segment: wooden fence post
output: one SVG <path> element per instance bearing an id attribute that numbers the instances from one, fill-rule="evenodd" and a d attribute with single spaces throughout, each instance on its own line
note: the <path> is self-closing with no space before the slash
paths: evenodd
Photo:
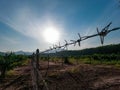
<path id="1" fill-rule="evenodd" d="M 37 49 L 36 52 L 36 68 L 39 69 L 39 49 Z"/>
<path id="2" fill-rule="evenodd" d="M 39 49 L 37 49 L 36 52 L 36 54 L 33 53 L 32 58 L 31 64 L 32 66 L 32 74 L 31 72 L 32 77 L 33 89 L 34 90 L 40 90 L 39 83 L 41 80 L 46 88 L 46 90 L 49 90 L 48 86 L 47 85 L 47 84 L 43 78 L 39 68 Z M 49 64 L 49 63 L 48 62 L 48 64 Z"/>
<path id="3" fill-rule="evenodd" d="M 36 62 L 35 58 L 36 60 L 35 55 L 33 52 L 31 64 L 32 66 L 32 74 L 31 72 L 32 76 L 32 78 L 33 82 L 32 80 L 33 84 L 33 89 L 35 90 L 39 90 L 38 77 L 38 75 L 36 66 Z"/>
<path id="4" fill-rule="evenodd" d="M 39 49 L 37 49 L 36 52 L 36 81 L 37 79 L 36 83 L 38 88 L 39 88 L 39 74 L 38 76 L 39 71 L 38 73 L 39 67 Z"/>

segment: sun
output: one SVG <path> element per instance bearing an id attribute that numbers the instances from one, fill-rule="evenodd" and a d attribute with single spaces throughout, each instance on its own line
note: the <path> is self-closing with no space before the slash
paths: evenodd
<path id="1" fill-rule="evenodd" d="M 51 44 L 55 43 L 59 41 L 60 35 L 59 30 L 58 32 L 57 28 L 50 26 L 51 27 L 46 27 L 43 33 L 43 36 L 46 42 L 53 43 Z"/>

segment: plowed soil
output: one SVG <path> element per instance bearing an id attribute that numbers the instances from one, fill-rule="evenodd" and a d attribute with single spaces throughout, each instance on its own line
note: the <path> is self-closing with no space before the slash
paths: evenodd
<path id="1" fill-rule="evenodd" d="M 62 66 L 61 64 L 50 62 L 49 65 L 49 69 L 47 62 L 40 62 L 40 72 L 41 72 L 44 79 L 47 84 L 48 89 L 51 90 L 120 90 L 120 68 L 117 68 L 113 66 L 101 65 L 91 65 L 87 64 L 71 65 L 64 65 Z M 14 72 L 14 74 L 10 76 L 8 76 L 2 81 L 4 82 L 0 82 L 0 90 L 34 90 L 32 86 L 31 69 L 31 65 L 26 65 L 28 66 L 24 66 L 18 67 L 13 70 Z M 39 90 L 46 90 L 46 89 L 42 81 L 40 81 Z M 46 70 L 47 72 L 46 76 L 45 77 Z M 47 69 L 48 67 L 48 71 Z"/>

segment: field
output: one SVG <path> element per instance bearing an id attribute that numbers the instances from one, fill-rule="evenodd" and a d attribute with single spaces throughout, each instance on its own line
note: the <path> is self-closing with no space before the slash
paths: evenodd
<path id="1" fill-rule="evenodd" d="M 49 68 L 47 72 L 47 76 L 45 76 L 46 71 L 48 67 L 47 61 L 41 61 L 40 64 L 40 71 L 47 84 L 47 86 L 49 89 L 50 90 L 120 90 L 120 68 L 113 65 L 106 65 L 100 64 L 102 65 L 88 64 L 80 63 L 76 65 L 77 64 L 65 64 L 61 65 L 61 63 L 56 62 L 49 62 Z M 19 67 L 14 68 L 14 69 L 7 72 L 7 76 L 6 77 L 0 85 L 0 90 L 33 90 L 32 87 L 31 69 L 31 64 L 29 61 L 27 65 L 23 65 Z M 42 88 L 39 90 L 46 90 L 44 86 L 43 85 L 42 81 L 39 81 L 39 88 Z"/>

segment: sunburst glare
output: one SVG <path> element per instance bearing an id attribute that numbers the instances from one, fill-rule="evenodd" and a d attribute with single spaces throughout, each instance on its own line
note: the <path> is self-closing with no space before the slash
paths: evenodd
<path id="1" fill-rule="evenodd" d="M 56 27 L 52 26 L 48 26 L 50 27 L 46 27 L 43 33 L 43 36 L 46 42 L 50 43 L 54 44 L 52 43 L 58 42 L 60 38 L 60 32 L 59 31 Z"/>

